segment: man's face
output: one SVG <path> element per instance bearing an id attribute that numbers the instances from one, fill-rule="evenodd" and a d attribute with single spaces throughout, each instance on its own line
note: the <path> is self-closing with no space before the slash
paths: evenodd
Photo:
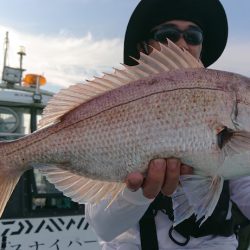
<path id="1" fill-rule="evenodd" d="M 164 31 L 169 33 L 173 32 L 173 37 L 175 38 L 173 42 L 178 46 L 186 50 L 194 56 L 195 58 L 200 59 L 201 52 L 202 48 L 202 32 L 198 26 L 192 22 L 188 21 L 180 20 L 172 20 L 163 23 L 153 28 L 151 31 L 156 37 L 159 36 L 164 36 Z M 151 39 L 148 41 L 148 44 L 157 49 L 159 49 L 158 43 L 155 40 Z M 161 43 L 167 43 L 166 37 L 163 37 Z"/>

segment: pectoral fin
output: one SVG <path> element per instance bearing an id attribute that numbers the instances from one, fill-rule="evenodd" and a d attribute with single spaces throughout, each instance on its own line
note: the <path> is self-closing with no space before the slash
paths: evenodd
<path id="1" fill-rule="evenodd" d="M 250 133 L 245 131 L 235 131 L 229 128 L 225 127 L 224 129 L 220 131 L 217 136 L 218 140 L 218 145 L 221 149 L 225 158 L 228 157 L 232 156 L 236 154 L 241 154 L 245 152 L 249 152 L 250 154 Z"/>

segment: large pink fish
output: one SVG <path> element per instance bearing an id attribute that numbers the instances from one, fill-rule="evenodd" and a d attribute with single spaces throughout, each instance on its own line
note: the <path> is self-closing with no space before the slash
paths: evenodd
<path id="1" fill-rule="evenodd" d="M 205 220 L 212 213 L 220 195 L 224 179 L 230 179 L 250 174 L 250 79 L 236 74 L 206 69 L 188 53 L 169 42 L 168 46 L 161 45 L 161 51 L 154 49 L 150 56 L 141 54 L 139 65 L 125 68 L 83 84 L 76 84 L 58 93 L 46 108 L 41 123 L 43 128 L 28 136 L 12 142 L 1 142 L 0 147 L 0 197 L 1 214 L 16 184 L 23 172 L 32 167 L 38 167 L 48 179 L 52 183 L 67 196 L 80 203 L 95 202 L 108 196 L 114 198 L 124 187 L 124 180 L 128 173 L 135 171 L 146 173 L 149 161 L 154 158 L 178 157 L 184 163 L 194 167 L 195 174 L 181 177 L 181 186 L 173 197 L 177 224 L 195 211 L 198 219 L 205 216 Z"/>

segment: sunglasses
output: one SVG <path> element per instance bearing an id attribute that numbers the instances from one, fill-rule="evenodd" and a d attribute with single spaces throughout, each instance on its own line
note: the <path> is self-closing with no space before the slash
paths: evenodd
<path id="1" fill-rule="evenodd" d="M 151 32 L 150 38 L 163 43 L 164 41 L 165 43 L 167 38 L 173 42 L 176 42 L 180 39 L 181 35 L 186 42 L 187 43 L 191 45 L 200 45 L 203 41 L 203 34 L 201 30 L 197 27 L 191 27 L 183 31 L 180 30 L 175 27 L 169 25 L 165 25 L 160 28 L 156 30 Z"/>

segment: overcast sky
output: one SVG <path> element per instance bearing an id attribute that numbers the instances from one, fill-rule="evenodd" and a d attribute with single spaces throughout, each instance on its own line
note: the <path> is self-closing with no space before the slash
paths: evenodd
<path id="1" fill-rule="evenodd" d="M 123 43 L 123 38 L 128 20 L 133 10 L 139 1 L 137 0 L 6 0 L 0 0 L 0 70 L 3 65 L 4 39 L 7 30 L 9 33 L 9 48 L 8 65 L 14 67 L 19 67 L 19 58 L 17 54 L 20 46 L 25 46 L 27 54 L 24 59 L 24 67 L 27 73 L 31 73 L 44 74 L 48 82 L 45 88 L 50 90 L 57 91 L 63 87 L 92 78 L 95 75 L 100 75 L 102 72 L 111 70 L 113 66 L 117 66 L 122 61 Z M 228 45 L 223 55 L 211 68 L 220 69 L 240 73 L 250 77 L 250 33 L 249 29 L 250 19 L 249 11 L 250 7 L 250 0 L 221 0 L 224 6 L 228 15 L 228 19 L 230 28 Z"/>

